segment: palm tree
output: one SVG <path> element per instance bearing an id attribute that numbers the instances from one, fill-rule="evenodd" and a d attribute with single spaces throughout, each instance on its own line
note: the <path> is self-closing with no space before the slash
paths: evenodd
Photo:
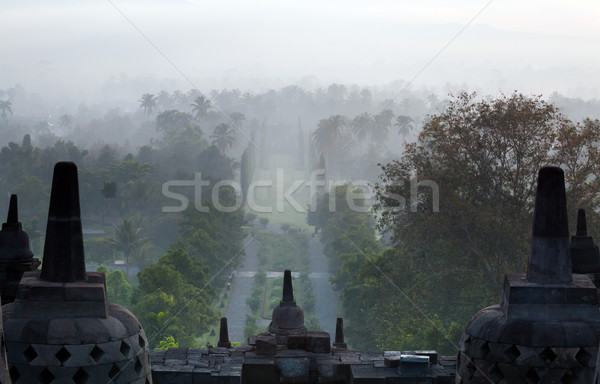
<path id="1" fill-rule="evenodd" d="M 335 153 L 344 148 L 339 148 L 340 144 L 340 139 L 343 135 L 343 131 L 346 125 L 346 118 L 341 115 L 335 115 L 328 118 L 320 120 L 317 128 L 313 133 L 313 140 L 318 151 L 326 156 L 328 161 L 328 168 L 333 169 L 333 165 Z"/>
<path id="2" fill-rule="evenodd" d="M 172 98 L 175 103 L 175 104 L 180 110 L 184 110 L 187 106 L 185 102 L 186 98 L 186 95 L 180 90 L 175 90 L 172 95 Z"/>
<path id="3" fill-rule="evenodd" d="M 211 108 L 211 104 L 209 99 L 201 95 L 195 98 L 191 105 L 192 107 L 192 111 L 195 115 L 197 120 L 203 120 L 206 116 L 208 112 Z"/>
<path id="4" fill-rule="evenodd" d="M 388 132 L 392 124 L 392 120 L 394 116 L 393 112 L 390 109 L 382 111 L 373 117 L 374 124 L 372 126 L 371 135 L 371 139 L 376 143 L 381 146 L 385 147 L 384 143 L 388 137 Z"/>
<path id="5" fill-rule="evenodd" d="M 163 110 L 166 110 L 171 109 L 172 103 L 173 105 L 173 100 L 171 96 L 167 91 L 163 90 L 161 90 L 157 96 L 157 102 Z"/>
<path id="6" fill-rule="evenodd" d="M 152 238 L 144 236 L 143 219 L 128 219 L 121 219 L 119 223 L 113 226 L 114 232 L 113 237 L 106 240 L 108 244 L 112 245 L 115 249 L 123 252 L 126 260 L 126 273 L 128 276 L 129 256 L 130 256 L 140 250 L 145 245 L 152 241 Z"/>
<path id="7" fill-rule="evenodd" d="M 227 124 L 223 123 L 218 125 L 215 129 L 213 133 L 210 137 L 212 139 L 211 143 L 216 146 L 224 154 L 229 150 L 235 141 L 234 130 L 229 128 L 231 127 Z"/>
<path id="8" fill-rule="evenodd" d="M 244 113 L 234 112 L 229 114 L 230 119 L 234 129 L 239 129 L 242 123 L 242 122 L 246 120 Z"/>
<path id="9" fill-rule="evenodd" d="M 412 130 L 414 126 L 413 123 L 413 119 L 408 116 L 400 115 L 396 117 L 395 123 L 394 125 L 399 128 L 398 129 L 398 133 L 405 139 L 408 134 Z"/>
<path id="10" fill-rule="evenodd" d="M 0 110 L 1 110 L 0 114 L 3 118 L 5 121 L 7 118 L 7 112 L 11 114 L 12 115 L 13 113 L 11 108 L 12 104 L 12 102 L 8 100 L 0 100 Z"/>
<path id="11" fill-rule="evenodd" d="M 144 109 L 144 113 L 146 113 L 148 117 L 148 121 L 150 115 L 153 111 L 155 106 L 156 106 L 157 101 L 156 97 L 152 94 L 147 93 L 143 95 L 139 101 L 140 103 L 140 108 Z"/>
<path id="12" fill-rule="evenodd" d="M 359 142 L 361 142 L 368 137 L 371 128 L 373 124 L 373 118 L 368 112 L 364 112 L 353 119 L 351 123 L 352 129 L 354 134 Z"/>

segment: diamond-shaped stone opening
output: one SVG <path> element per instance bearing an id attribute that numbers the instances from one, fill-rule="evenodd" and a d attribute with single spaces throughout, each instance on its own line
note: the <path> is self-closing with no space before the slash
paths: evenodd
<path id="1" fill-rule="evenodd" d="M 13 364 L 9 370 L 10 377 L 12 382 L 16 382 L 19 379 L 20 375 L 20 374 L 17 368 L 16 368 Z"/>
<path id="2" fill-rule="evenodd" d="M 561 383 L 566 384 L 573 384 L 578 383 L 576 372 L 571 369 L 568 369 L 565 373 L 561 379 Z"/>
<path id="3" fill-rule="evenodd" d="M 499 367 L 498 364 L 494 364 L 492 368 L 488 373 L 489 378 L 493 380 L 496 383 L 500 382 L 504 377 L 503 373 Z"/>
<path id="4" fill-rule="evenodd" d="M 148 378 L 147 379 L 146 377 L 145 384 L 150 384 L 150 382 Z"/>
<path id="5" fill-rule="evenodd" d="M 517 346 L 513 345 L 511 347 L 504 351 L 505 356 L 511 360 L 512 361 L 516 360 L 521 354 L 521 353 Z"/>
<path id="6" fill-rule="evenodd" d="M 40 374 L 38 377 L 40 383 L 45 384 L 50 384 L 55 378 L 54 374 L 47 368 L 45 368 Z"/>
<path id="7" fill-rule="evenodd" d="M 64 347 L 62 347 L 55 355 L 56 358 L 63 364 L 71 357 L 71 353 Z"/>
<path id="8" fill-rule="evenodd" d="M 104 354 L 104 351 L 100 348 L 98 346 L 94 346 L 94 347 L 90 353 L 90 355 L 94 360 L 97 364 L 98 363 Z"/>
<path id="9" fill-rule="evenodd" d="M 529 384 L 538 384 L 538 383 L 540 379 L 535 369 L 531 368 L 525 375 L 526 382 Z"/>
<path id="10" fill-rule="evenodd" d="M 85 384 L 87 383 L 90 376 L 89 375 L 83 368 L 80 368 L 75 374 L 73 377 L 73 381 L 77 384 Z"/>
<path id="11" fill-rule="evenodd" d="M 545 364 L 549 364 L 553 362 L 556 358 L 557 356 L 556 354 L 551 348 L 547 347 L 538 355 L 545 363 Z"/>
<path id="12" fill-rule="evenodd" d="M 136 360 L 134 367 L 135 372 L 139 375 L 141 373 L 143 366 L 139 358 L 139 356 Z"/>
<path id="13" fill-rule="evenodd" d="M 130 345 L 124 341 L 122 341 L 120 348 L 120 352 L 126 357 L 127 357 L 131 349 Z"/>
<path id="14" fill-rule="evenodd" d="M 142 349 L 145 348 L 146 343 L 144 339 L 140 334 L 138 338 L 139 345 Z"/>
<path id="15" fill-rule="evenodd" d="M 589 367 L 590 366 L 590 362 L 593 358 L 593 357 L 585 348 L 581 348 L 575 356 L 576 360 L 585 367 Z"/>
<path id="16" fill-rule="evenodd" d="M 27 361 L 29 363 L 39 356 L 38 355 L 34 348 L 30 345 L 29 345 L 27 349 L 23 353 L 25 358 Z"/>
<path id="17" fill-rule="evenodd" d="M 488 355 L 490 353 L 490 349 L 488 343 L 486 342 L 481 346 L 482 359 L 485 359 Z"/>
<path id="18" fill-rule="evenodd" d="M 110 380 L 114 380 L 120 372 L 120 371 L 119 367 L 115 364 L 114 363 L 109 372 L 108 375 L 110 379 Z"/>

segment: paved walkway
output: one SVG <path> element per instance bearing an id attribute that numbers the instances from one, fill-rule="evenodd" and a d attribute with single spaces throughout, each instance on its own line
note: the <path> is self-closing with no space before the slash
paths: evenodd
<path id="1" fill-rule="evenodd" d="M 229 304 L 225 315 L 228 319 L 228 327 L 230 340 L 244 342 L 245 315 L 251 311 L 245 302 L 254 288 L 254 276 L 259 266 L 257 253 L 259 245 L 253 240 L 247 237 L 246 242 L 250 242 L 245 250 L 246 256 L 243 264 L 238 268 L 233 282 Z M 315 314 L 323 330 L 330 333 L 332 340 L 335 336 L 335 329 L 336 319 L 339 313 L 339 302 L 338 297 L 329 280 L 328 259 L 324 254 L 322 244 L 315 238 L 311 238 L 309 242 L 309 250 L 311 257 L 310 266 L 311 272 L 308 277 L 313 280 L 315 299 Z M 267 277 L 272 278 L 284 276 L 282 271 L 268 271 Z M 269 320 L 259 319 L 258 325 L 260 329 L 264 329 L 268 326 Z M 269 225 L 266 230 L 282 233 L 278 227 Z M 291 272 L 294 279 L 299 277 L 299 272 Z"/>
<path id="2" fill-rule="evenodd" d="M 236 276 L 233 281 L 230 299 L 227 308 L 225 315 L 228 320 L 228 328 L 230 341 L 244 342 L 245 313 L 250 313 L 250 309 L 245 302 L 253 290 L 254 284 L 254 274 L 246 273 L 258 270 L 259 263 L 257 254 L 258 246 L 254 239 L 246 238 L 245 243 L 251 242 L 247 246 L 245 250 L 246 255 L 242 265 L 238 267 Z"/>
<path id="3" fill-rule="evenodd" d="M 309 242 L 309 249 L 311 256 L 310 268 L 312 272 L 310 276 L 313 282 L 314 292 L 316 298 L 315 307 L 315 314 L 319 322 L 322 329 L 330 334 L 332 342 L 335 336 L 336 319 L 339 313 L 339 302 L 337 293 L 334 291 L 329 279 L 329 265 L 328 260 L 323 251 L 322 244 L 315 238 L 311 238 Z"/>

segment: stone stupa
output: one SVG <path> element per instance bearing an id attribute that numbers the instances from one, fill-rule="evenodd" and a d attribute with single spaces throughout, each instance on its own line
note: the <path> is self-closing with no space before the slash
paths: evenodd
<path id="1" fill-rule="evenodd" d="M 10 198 L 8 213 L 6 222 L 2 224 L 2 230 L 0 230 L 0 291 L 2 304 L 8 304 L 15 300 L 17 289 L 24 272 L 35 270 L 39 266 L 39 261 L 34 258 L 29 246 L 29 236 L 23 229 L 18 217 L 18 204 L 17 195 L 13 194 Z"/>
<path id="2" fill-rule="evenodd" d="M 593 380 L 600 337 L 600 316 L 596 288 L 588 276 L 584 274 L 573 274 L 569 246 L 569 236 L 565 190 L 564 173 L 559 167 L 544 167 L 539 172 L 530 251 L 527 273 L 506 274 L 501 304 L 486 308 L 475 314 L 467 326 L 459 344 L 457 375 L 456 383 L 493 383 L 589 383 Z"/>
<path id="3" fill-rule="evenodd" d="M 107 302 L 104 274 L 99 272 L 86 272 L 80 211 L 77 168 L 73 162 L 58 162 L 54 169 L 43 261 L 41 272 L 28 272 L 23 276 L 14 302 L 3 306 L 3 318 L 9 371 L 13 384 L 50 383 L 134 383 L 145 384 L 152 383 L 149 355 L 148 342 L 139 321 L 127 309 Z"/>

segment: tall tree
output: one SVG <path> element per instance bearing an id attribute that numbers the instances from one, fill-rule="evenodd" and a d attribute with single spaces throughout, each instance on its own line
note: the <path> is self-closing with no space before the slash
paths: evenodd
<path id="1" fill-rule="evenodd" d="M 371 126 L 371 137 L 372 141 L 379 146 L 385 147 L 385 142 L 388 138 L 389 129 L 391 128 L 394 115 L 391 110 L 387 109 L 382 111 L 373 117 L 373 123 Z"/>
<path id="2" fill-rule="evenodd" d="M 171 95 L 166 91 L 162 90 L 158 93 L 157 98 L 157 102 L 159 106 L 160 106 L 162 110 L 166 110 L 171 109 L 171 108 L 173 104 L 173 99 Z"/>
<path id="3" fill-rule="evenodd" d="M 559 113 L 558 109 L 537 96 L 528 97 L 517 93 L 489 100 L 473 94 L 462 93 L 452 98 L 443 112 L 429 117 L 416 143 L 408 144 L 401 159 L 382 166 L 383 173 L 375 187 L 379 229 L 388 234 L 398 256 L 384 255 L 377 261 L 393 281 L 403 281 L 405 274 L 401 268 L 418 271 L 408 282 L 416 285 L 421 293 L 416 302 L 422 310 L 430 314 L 437 314 L 446 321 L 466 322 L 474 311 L 498 301 L 505 272 L 524 271 L 528 252 L 537 171 L 546 164 L 560 164 L 564 166 L 567 180 L 574 182 L 567 185 L 567 195 L 581 196 L 580 201 L 587 202 L 593 216 L 598 210 L 598 198 L 587 199 L 600 175 L 597 166 L 583 160 L 588 157 L 597 164 L 600 124 L 591 122 L 581 125 L 575 125 Z M 393 268 L 393 257 L 400 257 L 404 267 Z M 569 206 L 570 212 L 574 213 L 577 207 Z M 399 311 L 406 305 L 398 303 Z"/>
<path id="4" fill-rule="evenodd" d="M 235 140 L 235 133 L 233 129 L 226 123 L 222 123 L 218 125 L 210 136 L 211 140 L 211 144 L 215 145 L 223 154 L 227 153 L 232 146 Z"/>
<path id="5" fill-rule="evenodd" d="M 298 120 L 298 124 L 297 145 L 297 149 L 298 153 L 297 155 L 298 161 L 297 168 L 302 169 L 306 168 L 305 167 L 305 157 L 304 136 L 302 126 L 301 118 L 299 116 Z"/>
<path id="6" fill-rule="evenodd" d="M 210 100 L 205 97 L 201 95 L 196 97 L 191 104 L 192 109 L 192 113 L 194 113 L 197 120 L 203 120 L 206 118 L 208 111 L 212 108 Z"/>
<path id="7" fill-rule="evenodd" d="M 313 133 L 313 139 L 318 151 L 326 157 L 328 168 L 333 171 L 335 168 L 335 159 L 339 156 L 339 152 L 344 148 L 341 148 L 341 139 L 343 135 L 343 131 L 347 123 L 347 119 L 341 115 L 333 115 L 326 119 L 323 119 L 319 121 L 317 129 Z"/>
<path id="8" fill-rule="evenodd" d="M 11 106 L 12 106 L 12 102 L 8 100 L 0 100 L 0 114 L 5 121 L 6 121 L 7 117 L 7 113 L 10 113 L 12 116 L 13 112 Z"/>
<path id="9" fill-rule="evenodd" d="M 359 142 L 361 142 L 366 139 L 369 135 L 372 128 L 373 122 L 373 118 L 367 111 L 353 118 L 351 124 L 352 130 L 355 136 Z"/>
<path id="10" fill-rule="evenodd" d="M 246 120 L 246 118 L 244 114 L 239 112 L 234 112 L 229 114 L 229 118 L 234 129 L 239 129 L 244 121 Z"/>
<path id="11" fill-rule="evenodd" d="M 144 112 L 148 117 L 148 122 L 150 117 L 150 116 L 154 110 L 155 107 L 157 102 L 155 95 L 147 93 L 143 95 L 139 101 L 140 103 L 140 108 L 144 110 Z"/>
<path id="12" fill-rule="evenodd" d="M 398 134 L 402 136 L 405 140 L 407 138 L 406 137 L 411 131 L 414 127 L 414 123 L 413 119 L 408 116 L 402 115 L 398 115 L 395 120 L 394 126 L 395 125 L 398 129 Z"/>
<path id="13" fill-rule="evenodd" d="M 123 252 L 126 260 L 127 275 L 128 275 L 129 257 L 141 251 L 142 247 L 152 241 L 152 239 L 144 234 L 143 220 L 135 220 L 126 218 L 120 220 L 119 223 L 114 225 L 113 228 L 114 233 L 112 238 L 108 238 L 106 241 L 116 249 Z"/>
<path id="14" fill-rule="evenodd" d="M 260 168 L 265 169 L 267 169 L 267 141 L 266 137 L 267 133 L 267 129 L 266 116 L 263 120 L 260 130 L 260 135 L 259 164 Z"/>
<path id="15" fill-rule="evenodd" d="M 252 180 L 253 168 L 251 164 L 249 145 L 244 151 L 241 158 L 240 165 L 240 183 L 242 191 L 242 204 L 245 204 L 247 196 L 248 188 Z"/>

